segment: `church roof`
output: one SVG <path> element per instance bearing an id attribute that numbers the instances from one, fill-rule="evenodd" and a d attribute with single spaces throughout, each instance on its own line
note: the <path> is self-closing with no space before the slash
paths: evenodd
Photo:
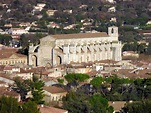
<path id="1" fill-rule="evenodd" d="M 51 35 L 51 37 L 58 39 L 69 39 L 82 38 L 89 38 L 102 37 L 108 37 L 108 34 L 105 32 L 101 32 L 99 33 L 86 33 L 72 34 L 63 34 L 55 35 Z"/>

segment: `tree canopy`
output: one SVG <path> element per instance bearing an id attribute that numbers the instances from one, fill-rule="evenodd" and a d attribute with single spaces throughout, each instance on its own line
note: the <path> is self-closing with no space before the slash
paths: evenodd
<path id="1" fill-rule="evenodd" d="M 29 101 L 22 104 L 21 104 L 16 101 L 18 100 L 12 97 L 8 97 L 2 96 L 0 99 L 0 113 L 40 113 L 38 107 L 37 109 L 37 104 L 35 102 Z"/>
<path id="2" fill-rule="evenodd" d="M 20 82 L 19 78 L 16 78 L 15 81 L 16 85 L 15 90 L 20 93 L 20 94 L 22 97 L 23 102 L 26 98 L 25 98 L 27 94 L 27 92 L 31 91 L 33 98 L 32 96 L 32 101 L 33 101 L 37 104 L 42 104 L 45 102 L 42 100 L 44 96 L 43 91 L 44 82 L 43 81 L 38 79 L 38 76 L 37 78 L 34 74 L 31 80 L 30 79 L 21 81 Z"/>
<path id="3" fill-rule="evenodd" d="M 63 108 L 68 110 L 69 112 L 70 113 L 111 113 L 113 112 L 113 108 L 108 105 L 108 100 L 104 98 L 100 95 L 99 94 L 97 95 L 86 95 L 80 92 L 69 92 L 69 94 L 67 94 L 67 96 L 63 98 Z"/>
<path id="4" fill-rule="evenodd" d="M 69 74 L 65 75 L 65 79 L 69 82 L 74 82 L 74 81 L 78 82 L 82 82 L 90 78 L 89 77 L 87 74 L 74 73 Z"/>
<path id="5" fill-rule="evenodd" d="M 122 108 L 121 112 L 124 113 L 151 113 L 151 100 L 143 100 L 145 101 L 140 101 L 136 102 L 128 103 Z"/>

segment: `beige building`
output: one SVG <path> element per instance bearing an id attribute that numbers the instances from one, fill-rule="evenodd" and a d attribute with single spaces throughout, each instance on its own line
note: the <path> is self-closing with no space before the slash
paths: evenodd
<path id="1" fill-rule="evenodd" d="M 15 49 L 3 49 L 1 50 L 0 51 L 0 65 L 14 65 L 19 63 L 22 64 L 27 64 L 27 57 L 28 56 L 17 53 L 17 50 Z"/>
<path id="2" fill-rule="evenodd" d="M 35 46 L 31 45 L 29 47 L 29 65 L 38 66 L 48 66 L 46 65 L 52 66 L 56 66 L 60 64 L 70 64 L 71 62 L 78 63 L 85 63 L 92 62 L 109 59 L 111 60 L 120 61 L 121 59 L 121 47 L 122 49 L 121 43 L 118 39 L 118 27 L 113 26 L 108 28 L 108 35 L 106 32 L 92 33 L 88 33 L 70 34 L 50 35 L 49 35 L 45 37 L 40 40 L 40 44 Z"/>
<path id="3" fill-rule="evenodd" d="M 49 87 L 46 86 L 42 89 L 44 89 L 44 93 L 45 97 L 44 95 L 44 101 L 47 103 L 53 102 L 54 101 L 58 101 L 56 102 L 62 101 L 62 99 L 65 95 L 66 97 L 67 91 L 62 88 L 54 86 L 47 86 Z"/>

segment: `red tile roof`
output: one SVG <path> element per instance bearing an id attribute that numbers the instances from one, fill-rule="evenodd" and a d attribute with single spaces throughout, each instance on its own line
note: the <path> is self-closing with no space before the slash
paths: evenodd
<path id="1" fill-rule="evenodd" d="M 54 94 L 55 93 L 63 93 L 68 92 L 64 89 L 59 87 L 53 86 L 47 86 L 49 87 L 44 87 L 43 89 L 49 92 Z"/>
<path id="2" fill-rule="evenodd" d="M 104 37 L 108 37 L 107 33 L 105 32 L 101 32 L 99 33 L 86 33 L 72 34 L 68 34 L 54 35 L 50 35 L 53 37 L 57 39 L 70 39 L 73 38 L 71 39 L 75 38 L 73 39 L 80 38 L 90 38 L 95 37 L 93 38 L 98 37 L 96 38 Z"/>
<path id="3" fill-rule="evenodd" d="M 41 113 L 68 113 L 68 111 L 66 110 L 61 109 L 53 107 L 48 106 L 50 107 L 46 106 L 40 107 L 42 106 L 39 107 Z"/>
<path id="4" fill-rule="evenodd" d="M 26 57 L 28 56 L 17 53 L 18 50 L 14 49 L 2 49 L 4 50 L 0 50 L 0 59 L 10 58 L 12 55 L 16 55 L 18 57 Z"/>

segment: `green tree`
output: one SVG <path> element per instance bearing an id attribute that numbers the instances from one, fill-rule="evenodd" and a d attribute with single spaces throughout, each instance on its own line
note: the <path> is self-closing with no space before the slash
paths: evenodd
<path id="1" fill-rule="evenodd" d="M 59 83 L 59 84 L 63 85 L 64 81 L 64 79 L 57 79 Z"/>
<path id="2" fill-rule="evenodd" d="M 43 81 L 38 79 L 38 76 L 37 78 L 34 74 L 32 80 L 28 80 L 20 81 L 20 79 L 18 78 L 15 79 L 16 87 L 14 89 L 18 92 L 19 92 L 21 96 L 23 101 L 26 99 L 27 92 L 31 91 L 33 97 L 32 100 L 33 101 L 37 104 L 42 104 L 45 102 L 42 100 L 44 96 L 43 91 L 44 82 Z"/>
<path id="3" fill-rule="evenodd" d="M 76 82 L 74 81 L 78 82 L 82 82 L 90 78 L 89 77 L 87 74 L 74 73 L 69 74 L 65 75 L 65 79 L 69 82 Z"/>
<path id="4" fill-rule="evenodd" d="M 145 101 L 140 101 L 136 102 L 128 103 L 122 108 L 121 113 L 151 113 L 151 100 L 143 100 Z"/>
<path id="5" fill-rule="evenodd" d="M 31 84 L 31 92 L 33 97 L 32 100 L 37 104 L 43 104 L 44 103 L 43 98 L 44 97 L 43 90 L 44 82 L 43 81 L 38 79 L 38 77 L 34 76 L 33 76 Z"/>
<path id="6" fill-rule="evenodd" d="M 92 95 L 94 96 L 90 97 L 89 101 L 91 106 L 91 112 L 89 113 L 113 113 L 113 107 L 112 107 L 108 105 L 108 100 L 104 98 L 100 95 Z"/>
<path id="7" fill-rule="evenodd" d="M 30 80 L 27 80 L 21 81 L 20 78 L 16 77 L 18 78 L 15 78 L 15 83 L 16 85 L 14 89 L 15 90 L 19 93 L 20 93 L 21 97 L 21 101 L 22 99 L 24 101 L 26 98 L 27 92 L 30 91 L 30 84 L 31 84 Z"/>
<path id="8" fill-rule="evenodd" d="M 81 93 L 70 92 L 65 96 L 67 97 L 63 97 L 63 108 L 68 110 L 69 112 L 70 113 L 90 113 L 90 107 L 88 101 L 87 102 L 88 96 Z"/>
<path id="9" fill-rule="evenodd" d="M 89 77 L 87 74 L 76 73 L 72 73 L 70 74 L 65 75 L 65 79 L 66 79 L 68 83 L 67 86 L 69 86 L 69 88 L 73 88 L 73 90 L 75 90 L 79 84 L 77 83 L 82 82 L 86 80 L 90 78 Z"/>
<path id="10" fill-rule="evenodd" d="M 63 98 L 63 108 L 68 110 L 69 112 L 70 113 L 111 113 L 113 112 L 113 108 L 108 105 L 108 103 L 107 99 L 104 98 L 100 95 L 92 95 L 92 96 L 84 94 L 81 92 L 70 92 L 66 95 L 67 96 Z"/>
<path id="11" fill-rule="evenodd" d="M 10 97 L 5 97 L 3 95 L 0 99 L 0 113 L 19 113 L 19 106 L 18 108 L 19 105 L 17 101 L 17 99 Z"/>
<path id="12" fill-rule="evenodd" d="M 0 97 L 0 113 L 40 113 L 38 107 L 37 109 L 37 104 L 31 101 L 26 102 L 22 104 L 19 104 L 17 100 L 18 99 L 16 99 L 12 97 L 7 97 L 4 96 Z"/>
<path id="13" fill-rule="evenodd" d="M 94 89 L 95 87 L 98 92 L 101 87 L 104 81 L 105 80 L 101 77 L 97 77 L 93 78 L 90 82 L 91 85 L 93 85 Z"/>
<path id="14" fill-rule="evenodd" d="M 147 48 L 146 54 L 151 55 L 151 42 L 150 42 Z"/>
<path id="15" fill-rule="evenodd" d="M 4 35 L 0 34 L 0 43 L 5 45 L 8 46 L 9 46 L 10 42 L 12 39 L 13 38 L 9 35 Z"/>
<path id="16" fill-rule="evenodd" d="M 37 104 L 36 103 L 32 101 L 27 101 L 29 102 L 26 102 L 23 104 L 22 105 L 20 108 L 20 112 L 18 113 L 40 113 L 38 107 L 37 109 Z"/>

